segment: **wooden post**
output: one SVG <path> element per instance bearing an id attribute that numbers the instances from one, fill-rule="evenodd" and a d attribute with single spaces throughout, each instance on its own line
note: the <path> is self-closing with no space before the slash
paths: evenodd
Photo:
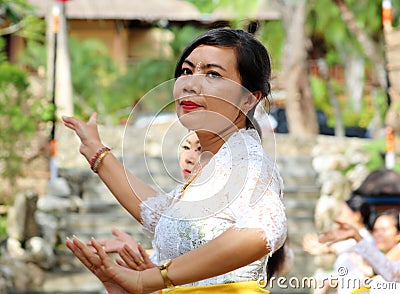
<path id="1" fill-rule="evenodd" d="M 392 28 L 392 8 L 390 0 L 382 0 L 382 23 L 386 46 L 385 50 L 386 60 L 386 67 L 388 75 L 389 84 L 388 89 L 388 94 L 390 98 L 390 105 L 386 115 L 385 121 L 386 125 L 392 129 L 394 142 L 398 141 L 400 137 L 400 83 L 399 85 L 400 77 L 400 28 Z M 398 153 L 400 144 L 394 144 L 394 153 Z"/>

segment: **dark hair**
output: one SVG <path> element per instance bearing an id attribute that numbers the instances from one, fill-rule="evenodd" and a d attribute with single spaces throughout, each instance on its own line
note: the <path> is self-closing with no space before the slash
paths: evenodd
<path id="1" fill-rule="evenodd" d="M 233 48 L 236 54 L 238 71 L 241 79 L 242 86 L 252 93 L 258 91 L 262 92 L 262 97 L 267 100 L 270 90 L 271 65 L 268 52 L 264 45 L 251 34 L 242 30 L 238 30 L 225 28 L 218 28 L 207 31 L 199 36 L 185 48 L 176 65 L 174 77 L 177 78 L 181 76 L 182 65 L 184 61 L 191 53 L 194 49 L 201 45 L 219 46 Z M 254 114 L 257 104 L 247 113 L 246 124 L 246 128 L 254 128 Z"/>
<path id="2" fill-rule="evenodd" d="M 345 202 L 350 209 L 354 212 L 360 212 L 362 219 L 364 224 L 369 230 L 372 229 L 372 223 L 374 218 L 376 214 L 375 209 L 367 202 L 365 198 L 359 195 L 354 195 L 349 199 L 345 201 Z"/>
<path id="3" fill-rule="evenodd" d="M 395 208 L 390 208 L 392 209 L 388 209 L 378 214 L 375 219 L 373 223 L 374 226 L 376 221 L 379 217 L 384 216 L 392 216 L 395 222 L 395 226 L 398 232 L 400 232 L 400 223 L 399 216 L 400 218 L 399 211 Z"/>
<path id="4" fill-rule="evenodd" d="M 267 283 L 275 273 L 279 273 L 279 271 L 283 265 L 285 260 L 286 253 L 284 252 L 288 249 L 285 248 L 287 247 L 283 245 L 278 249 L 269 257 L 267 267 Z"/>

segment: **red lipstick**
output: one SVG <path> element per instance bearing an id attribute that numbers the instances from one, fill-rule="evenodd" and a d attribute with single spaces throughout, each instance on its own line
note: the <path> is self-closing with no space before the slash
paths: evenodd
<path id="1" fill-rule="evenodd" d="M 185 100 L 181 102 L 181 104 L 182 108 L 186 110 L 190 110 L 195 109 L 200 107 L 201 106 L 191 101 Z"/>

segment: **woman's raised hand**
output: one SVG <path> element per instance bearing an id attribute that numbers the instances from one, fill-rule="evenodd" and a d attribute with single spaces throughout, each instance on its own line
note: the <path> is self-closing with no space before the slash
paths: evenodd
<path id="1" fill-rule="evenodd" d="M 330 251 L 329 247 L 325 244 L 320 242 L 318 238 L 318 235 L 314 233 L 308 233 L 310 234 L 306 234 L 303 238 L 303 250 L 312 255 L 315 255 L 328 254 Z"/>
<path id="2" fill-rule="evenodd" d="M 86 267 L 101 281 L 109 293 L 142 293 L 143 291 L 142 279 L 139 271 L 135 271 L 117 264 L 109 257 L 102 247 L 100 243 L 93 239 L 92 239 L 91 244 L 96 250 L 98 252 L 93 252 L 90 248 L 80 241 L 78 238 L 75 237 L 71 240 L 67 238 L 66 245 L 80 261 Z"/>
<path id="3" fill-rule="evenodd" d="M 335 222 L 339 225 L 338 227 L 324 232 L 320 233 L 319 237 L 319 241 L 325 243 L 334 243 L 339 241 L 353 238 L 357 241 L 360 241 L 362 238 L 357 229 L 351 225 L 347 223 L 341 222 L 336 220 Z"/>
<path id="4" fill-rule="evenodd" d="M 62 119 L 65 126 L 75 131 L 80 139 L 81 143 L 80 149 L 80 153 L 85 156 L 88 161 L 100 148 L 104 147 L 101 141 L 98 130 L 97 125 L 97 113 L 93 113 L 88 121 L 89 122 L 85 122 L 76 118 L 63 116 Z"/>

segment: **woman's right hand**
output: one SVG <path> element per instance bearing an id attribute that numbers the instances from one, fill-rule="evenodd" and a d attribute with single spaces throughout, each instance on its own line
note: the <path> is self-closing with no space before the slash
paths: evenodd
<path id="1" fill-rule="evenodd" d="M 320 242 L 327 243 L 333 243 L 344 240 L 348 239 L 352 239 L 352 238 L 358 241 L 362 240 L 362 236 L 361 236 L 356 228 L 351 225 L 350 224 L 338 221 L 335 221 L 339 226 L 336 228 L 320 233 L 319 240 Z"/>
<path id="2" fill-rule="evenodd" d="M 140 272 L 116 265 L 111 258 L 105 252 L 100 244 L 96 240 L 92 239 L 92 247 L 96 249 L 96 252 L 92 252 L 88 246 L 87 246 L 75 237 L 72 240 L 66 239 L 66 245 L 81 262 L 88 269 L 101 281 L 109 293 L 127 294 L 128 293 L 143 293 L 143 281 Z"/>
<path id="3" fill-rule="evenodd" d="M 101 141 L 98 130 L 97 123 L 97 113 L 93 113 L 88 121 L 89 122 L 85 122 L 76 118 L 63 116 L 62 119 L 65 126 L 75 131 L 79 138 L 81 142 L 80 150 L 79 150 L 81 154 L 85 156 L 89 162 L 92 157 L 100 148 L 104 147 Z"/>

